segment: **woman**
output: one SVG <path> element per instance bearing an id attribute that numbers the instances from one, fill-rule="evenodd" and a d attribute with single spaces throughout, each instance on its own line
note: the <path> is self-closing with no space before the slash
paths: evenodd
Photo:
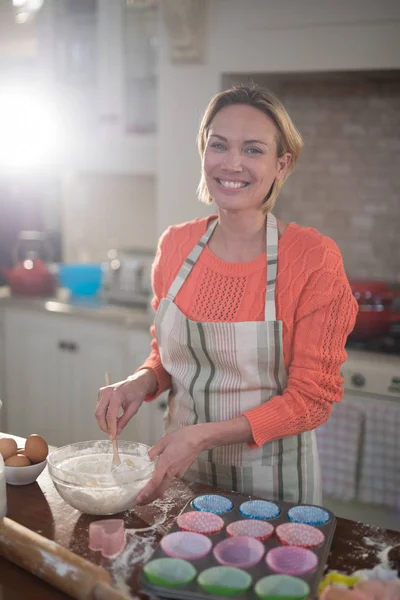
<path id="1" fill-rule="evenodd" d="M 151 353 L 143 366 L 128 380 L 100 389 L 96 415 L 100 427 L 114 438 L 145 401 L 150 401 L 163 391 L 170 389 L 165 436 L 148 452 L 152 460 L 158 457 L 154 476 L 137 500 L 145 504 L 160 496 L 176 476 L 267 498 L 317 504 L 321 502 L 321 485 L 314 429 L 329 419 L 333 404 L 342 398 L 340 367 L 346 357 L 345 342 L 354 325 L 357 307 L 344 272 L 341 255 L 335 243 L 315 230 L 281 222 L 270 213 L 282 186 L 302 150 L 302 139 L 280 101 L 263 89 L 242 87 L 220 93 L 211 100 L 200 127 L 198 142 L 203 165 L 199 191 L 200 201 L 216 204 L 217 215 L 171 227 L 162 235 L 153 267 L 154 306 L 156 313 Z"/>

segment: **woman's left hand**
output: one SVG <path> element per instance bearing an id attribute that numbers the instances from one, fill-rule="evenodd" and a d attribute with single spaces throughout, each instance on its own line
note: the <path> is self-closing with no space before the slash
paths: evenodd
<path id="1" fill-rule="evenodd" d="M 162 495 L 170 485 L 174 477 L 179 477 L 183 476 L 193 462 L 196 460 L 203 449 L 203 434 L 201 425 L 193 425 L 184 427 L 166 435 L 148 451 L 151 461 L 158 457 L 153 477 L 137 497 L 136 502 L 139 504 L 146 504 L 150 503 Z"/>

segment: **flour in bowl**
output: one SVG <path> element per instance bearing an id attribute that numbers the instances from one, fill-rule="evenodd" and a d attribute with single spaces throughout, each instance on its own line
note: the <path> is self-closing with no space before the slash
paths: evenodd
<path id="1" fill-rule="evenodd" d="M 99 454 L 83 454 L 67 458 L 60 463 L 57 469 L 58 473 L 53 473 L 53 482 L 59 493 L 67 503 L 84 513 L 96 515 L 110 515 L 119 513 L 131 508 L 137 495 L 145 486 L 151 477 L 154 466 L 146 456 L 132 456 L 128 454 L 120 453 L 121 464 L 116 467 L 112 468 L 112 457 L 108 452 Z"/>
<path id="2" fill-rule="evenodd" d="M 142 479 L 151 468 L 151 464 L 149 460 L 144 457 L 135 457 L 125 454 L 120 454 L 121 464 L 115 467 L 112 466 L 112 457 L 106 453 L 92 454 L 74 456 L 66 459 L 60 463 L 59 468 L 63 471 L 64 475 L 63 479 L 67 479 L 77 484 L 85 484 L 93 482 L 103 485 L 107 484 L 112 485 L 116 481 L 119 483 L 125 481 L 128 483 L 133 480 Z"/>

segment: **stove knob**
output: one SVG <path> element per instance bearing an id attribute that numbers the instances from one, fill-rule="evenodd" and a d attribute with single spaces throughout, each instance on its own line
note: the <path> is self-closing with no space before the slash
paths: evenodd
<path id="1" fill-rule="evenodd" d="M 358 387 L 362 387 L 365 385 L 366 381 L 364 376 L 358 373 L 356 373 L 351 377 L 351 381 L 354 386 Z"/>

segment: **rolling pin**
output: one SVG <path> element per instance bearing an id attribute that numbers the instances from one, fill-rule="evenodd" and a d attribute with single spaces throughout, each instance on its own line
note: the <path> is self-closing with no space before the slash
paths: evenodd
<path id="1" fill-rule="evenodd" d="M 0 555 L 77 600 L 130 600 L 126 595 L 111 586 L 111 576 L 105 569 L 88 561 L 56 543 L 36 533 L 8 518 L 0 518 Z"/>

